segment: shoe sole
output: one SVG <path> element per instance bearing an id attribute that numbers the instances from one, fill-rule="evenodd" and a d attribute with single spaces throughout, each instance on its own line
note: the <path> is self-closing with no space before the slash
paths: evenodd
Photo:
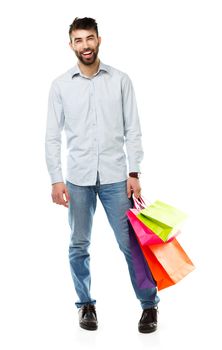
<path id="1" fill-rule="evenodd" d="M 92 326 L 86 325 L 82 323 L 81 322 L 80 327 L 86 330 L 90 330 L 91 331 L 99 329 L 98 328 L 98 326 L 96 325 Z"/>
<path id="2" fill-rule="evenodd" d="M 145 329 L 140 328 L 138 329 L 140 333 L 151 333 L 156 331 L 157 329 L 157 327 L 153 329 L 147 329 L 143 328 Z"/>

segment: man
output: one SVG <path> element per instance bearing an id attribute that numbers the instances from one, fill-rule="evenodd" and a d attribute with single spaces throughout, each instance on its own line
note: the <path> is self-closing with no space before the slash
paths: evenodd
<path id="1" fill-rule="evenodd" d="M 79 311 L 79 326 L 88 330 L 95 330 L 98 326 L 97 315 L 95 306 L 96 300 L 91 297 L 90 290 L 91 279 L 89 264 L 90 259 L 88 250 L 90 243 L 93 216 L 96 209 L 96 202 L 98 194 L 116 238 L 118 244 L 126 259 L 132 284 L 136 295 L 140 301 L 143 311 L 139 324 L 139 331 L 146 333 L 155 331 L 157 327 L 157 305 L 159 301 L 156 288 L 139 287 L 136 278 L 130 246 L 130 225 L 125 212 L 133 206 L 132 193 L 138 199 L 141 194 L 141 188 L 139 180 L 140 165 L 143 155 L 140 125 L 133 87 L 130 79 L 126 74 L 110 66 L 104 64 L 99 60 L 98 55 L 101 38 L 98 34 L 97 23 L 93 18 L 75 18 L 69 29 L 70 47 L 78 57 L 78 63 L 65 73 L 55 79 L 52 83 L 49 95 L 47 124 L 45 144 L 46 148 L 46 161 L 52 184 L 52 198 L 53 202 L 68 208 L 68 216 L 71 233 L 69 248 L 69 256 L 71 272 L 76 292 L 80 300 L 75 303 Z M 66 185 L 63 178 L 61 163 L 61 133 L 64 127 L 67 139 L 68 155 Z M 125 142 L 129 167 L 129 178 L 127 174 L 126 156 L 123 148 Z M 144 275 L 148 267 L 144 259 Z"/>

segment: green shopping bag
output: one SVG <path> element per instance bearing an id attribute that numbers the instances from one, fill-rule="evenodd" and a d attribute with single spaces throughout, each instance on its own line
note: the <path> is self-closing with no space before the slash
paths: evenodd
<path id="1" fill-rule="evenodd" d="M 187 215 L 178 209 L 174 207 L 159 200 L 156 200 L 155 202 L 141 210 L 137 216 L 140 221 L 141 221 L 148 227 L 164 241 L 164 242 L 179 229 L 183 221 L 186 219 Z"/>

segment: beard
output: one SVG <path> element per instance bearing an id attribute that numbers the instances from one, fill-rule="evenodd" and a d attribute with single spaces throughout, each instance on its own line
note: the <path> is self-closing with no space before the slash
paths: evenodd
<path id="1" fill-rule="evenodd" d="M 96 60 L 98 55 L 99 49 L 99 44 L 98 44 L 95 49 L 92 49 L 88 48 L 81 52 L 79 52 L 75 50 L 74 50 L 77 57 L 81 63 L 88 66 L 93 64 Z M 92 53 L 91 57 L 85 57 L 83 54 L 83 52 L 88 52 L 86 51 L 91 51 Z"/>

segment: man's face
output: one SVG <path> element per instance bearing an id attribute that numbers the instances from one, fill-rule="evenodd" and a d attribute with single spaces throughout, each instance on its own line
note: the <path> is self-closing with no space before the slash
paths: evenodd
<path id="1" fill-rule="evenodd" d="M 82 63 L 86 65 L 90 65 L 94 63 L 96 60 L 99 51 L 99 47 L 101 42 L 101 37 L 97 37 L 96 32 L 92 29 L 87 30 L 83 29 L 79 29 L 71 32 L 71 38 L 72 42 L 69 44 L 72 49 L 75 53 L 77 57 Z"/>

